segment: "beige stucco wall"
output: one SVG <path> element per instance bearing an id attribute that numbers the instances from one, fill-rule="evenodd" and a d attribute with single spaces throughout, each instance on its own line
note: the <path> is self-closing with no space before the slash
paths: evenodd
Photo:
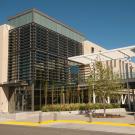
<path id="1" fill-rule="evenodd" d="M 92 54 L 91 50 L 92 46 L 94 49 L 94 53 L 99 52 L 107 50 L 106 49 L 90 41 L 87 40 L 82 43 L 83 45 L 83 49 L 84 55 L 91 54 Z M 84 68 L 85 79 L 87 79 L 88 75 L 89 77 L 90 72 L 92 69 L 92 64 L 88 65 L 87 64 Z"/>
<path id="2" fill-rule="evenodd" d="M 118 74 L 120 77 L 125 78 L 126 78 L 126 63 L 128 63 L 128 66 L 129 78 L 131 77 L 130 74 L 130 67 L 133 66 L 133 72 L 135 72 L 135 63 L 131 63 L 130 61 L 125 60 L 121 60 L 117 59 L 119 60 L 112 60 L 107 62 L 103 62 L 103 63 L 106 67 L 107 65 L 110 66 L 114 73 Z M 89 41 L 84 41 L 83 43 L 83 47 L 84 55 L 89 54 L 91 54 L 91 50 L 92 46 L 94 49 L 94 53 L 100 52 L 101 51 L 105 51 L 106 49 L 102 47 L 101 46 L 96 44 Z M 89 75 L 91 69 L 89 68 L 92 67 L 91 64 L 90 65 L 86 65 L 84 68 L 85 78 L 86 80 Z"/>
<path id="3" fill-rule="evenodd" d="M 91 53 L 91 49 L 93 46 L 94 50 L 94 54 L 96 52 L 105 51 L 106 49 L 94 43 L 87 40 L 83 42 L 83 46 L 84 56 L 86 54 L 90 54 Z"/>
<path id="4" fill-rule="evenodd" d="M 5 25 L 1 25 L 0 28 L 0 84 L 4 83 L 2 82 L 7 82 L 7 78 L 8 66 L 8 34 L 10 27 L 9 25 L 3 24 Z M 8 92 L 7 88 L 4 88 L 0 87 L 0 112 L 8 112 Z"/>

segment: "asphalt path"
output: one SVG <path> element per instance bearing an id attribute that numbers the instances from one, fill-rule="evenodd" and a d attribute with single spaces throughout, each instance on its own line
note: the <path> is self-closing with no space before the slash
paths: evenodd
<path id="1" fill-rule="evenodd" d="M 66 129 L 60 128 L 62 129 L 58 128 L 60 129 L 56 128 L 42 127 L 32 127 L 18 126 L 4 125 L 0 125 L 0 135 L 123 135 L 125 134 L 109 133 L 105 132 L 93 131 L 87 131 L 72 129 Z M 126 133 L 125 135 L 127 135 Z"/>

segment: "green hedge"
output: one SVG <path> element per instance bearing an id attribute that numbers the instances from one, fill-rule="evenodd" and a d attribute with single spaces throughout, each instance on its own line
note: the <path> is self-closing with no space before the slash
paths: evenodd
<path id="1" fill-rule="evenodd" d="M 69 111 L 82 110 L 97 109 L 103 109 L 103 107 L 104 109 L 103 104 L 98 103 L 94 104 L 83 104 L 85 103 L 81 104 L 75 103 L 77 104 L 61 104 L 47 105 L 42 107 L 42 111 L 44 112 L 55 111 Z M 120 108 L 120 105 L 118 104 L 106 104 L 106 109 L 116 108 Z"/>

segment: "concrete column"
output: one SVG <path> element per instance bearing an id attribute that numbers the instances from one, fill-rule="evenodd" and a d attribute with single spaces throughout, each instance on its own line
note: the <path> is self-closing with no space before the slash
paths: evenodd
<path id="1" fill-rule="evenodd" d="M 135 113 L 135 96 L 134 89 L 132 89 L 133 102 L 133 110 Z"/>
<path id="2" fill-rule="evenodd" d="M 128 87 L 128 106 L 130 112 L 131 110 L 131 106 L 130 93 L 130 89 Z"/>
<path id="3" fill-rule="evenodd" d="M 9 89 L 5 88 L 0 87 L 0 112 L 8 112 L 8 90 Z"/>
<path id="4" fill-rule="evenodd" d="M 9 98 L 8 96 L 9 104 L 8 103 L 9 112 L 13 113 L 11 112 L 15 112 L 15 89 L 10 89 L 9 92 Z"/>
<path id="5" fill-rule="evenodd" d="M 8 74 L 8 42 L 10 26 L 5 24 L 3 25 L 1 25 L 0 28 L 0 84 L 4 83 L 2 82 L 7 82 Z M 0 111 L 3 112 L 8 112 L 8 88 L 2 87 L 0 87 Z"/>

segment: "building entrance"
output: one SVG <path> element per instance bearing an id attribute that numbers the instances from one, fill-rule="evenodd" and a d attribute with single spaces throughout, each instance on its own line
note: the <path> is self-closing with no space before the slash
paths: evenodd
<path id="1" fill-rule="evenodd" d="M 18 111 L 31 111 L 31 96 L 29 95 L 31 95 L 29 91 L 27 90 L 19 89 L 21 90 L 17 89 L 15 92 L 15 110 Z"/>

